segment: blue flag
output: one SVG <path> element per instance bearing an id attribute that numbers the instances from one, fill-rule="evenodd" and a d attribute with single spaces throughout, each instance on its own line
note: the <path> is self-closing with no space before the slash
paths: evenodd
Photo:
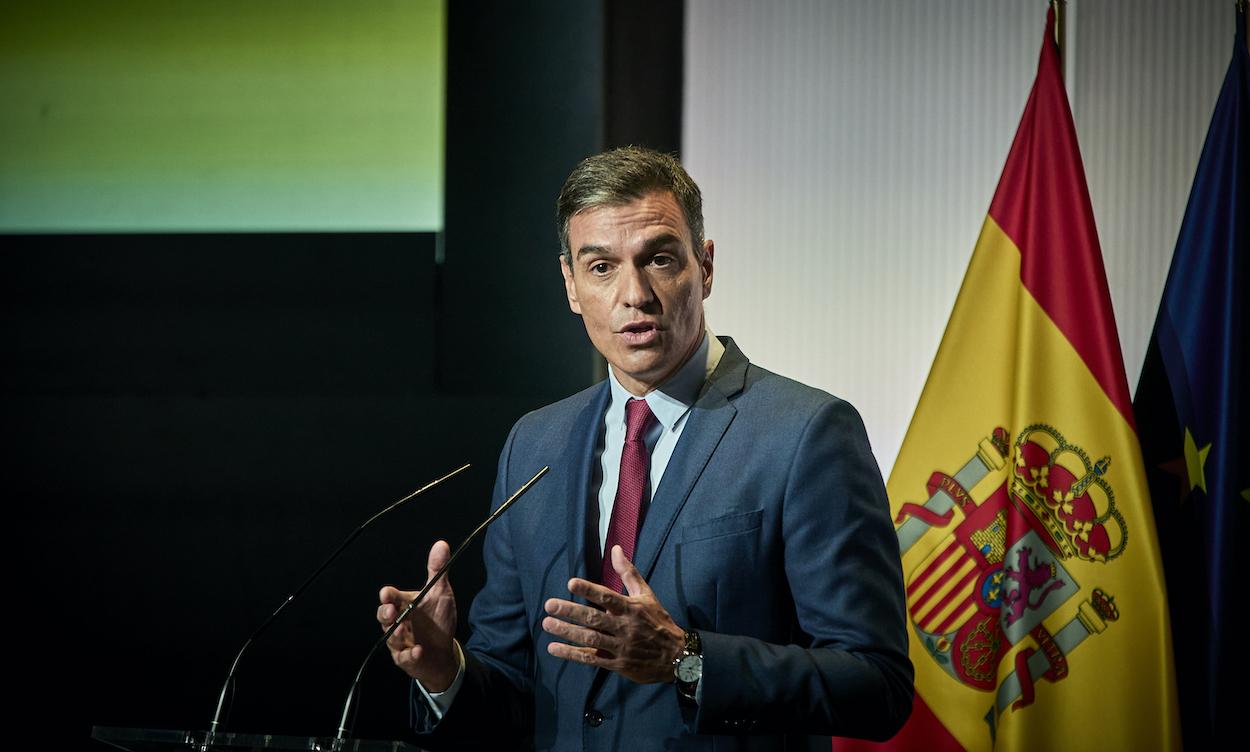
<path id="1" fill-rule="evenodd" d="M 1239 7 L 1233 54 L 1213 115 L 1188 202 L 1134 403 L 1167 580 L 1184 741 L 1187 749 L 1231 747 L 1244 742 L 1240 685 L 1245 682 L 1245 624 L 1234 623 L 1248 592 L 1243 578 L 1250 569 L 1238 560 L 1238 547 L 1250 545 L 1250 460 L 1247 456 L 1247 374 L 1245 369 L 1247 265 L 1250 242 L 1250 55 L 1247 51 L 1245 9 Z"/>

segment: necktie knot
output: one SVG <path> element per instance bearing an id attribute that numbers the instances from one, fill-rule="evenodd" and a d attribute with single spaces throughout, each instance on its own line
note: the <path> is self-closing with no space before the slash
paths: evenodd
<path id="1" fill-rule="evenodd" d="M 656 420 L 647 403 L 644 399 L 629 399 L 626 404 L 626 442 L 642 441 L 646 432 Z"/>

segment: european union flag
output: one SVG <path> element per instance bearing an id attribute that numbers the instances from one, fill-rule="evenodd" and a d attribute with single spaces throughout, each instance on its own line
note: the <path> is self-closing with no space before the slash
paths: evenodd
<path id="1" fill-rule="evenodd" d="M 1234 625 L 1248 592 L 1242 577 L 1249 570 L 1235 558 L 1238 547 L 1250 545 L 1250 463 L 1247 456 L 1246 320 L 1247 254 L 1250 250 L 1250 93 L 1250 55 L 1247 51 L 1245 2 L 1239 3 L 1233 54 L 1213 115 L 1185 213 L 1134 403 L 1167 580 L 1184 740 L 1188 749 L 1217 748 L 1244 741 L 1243 705 L 1238 686 L 1247 680 L 1238 667 L 1245 667 L 1244 624 Z"/>

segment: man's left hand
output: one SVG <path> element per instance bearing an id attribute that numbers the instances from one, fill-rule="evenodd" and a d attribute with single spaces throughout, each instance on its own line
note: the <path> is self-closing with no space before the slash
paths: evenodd
<path id="1" fill-rule="evenodd" d="M 551 642 L 547 651 L 555 657 L 608 669 L 639 683 L 658 683 L 674 681 L 673 662 L 684 649 L 684 631 L 674 622 L 636 568 L 625 556 L 620 546 L 613 546 L 611 553 L 613 566 L 626 588 L 626 594 L 615 592 L 601 585 L 579 578 L 570 579 L 569 590 L 573 595 L 583 597 L 600 609 L 553 597 L 546 602 L 545 609 L 548 615 L 542 622 L 543 630 L 566 642 Z"/>

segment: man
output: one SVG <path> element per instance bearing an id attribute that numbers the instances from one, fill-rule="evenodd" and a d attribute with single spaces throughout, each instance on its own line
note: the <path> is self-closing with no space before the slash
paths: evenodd
<path id="1" fill-rule="evenodd" d="M 552 470 L 489 531 L 485 545 L 487 582 L 470 611 L 472 634 L 463 650 L 453 641 L 457 607 L 449 584 L 440 583 L 389 643 L 394 662 L 414 679 L 413 714 L 421 745 L 433 749 L 475 747 L 561 749 L 828 749 L 828 735 L 889 738 L 910 713 L 912 694 L 899 555 L 881 479 L 858 415 L 846 402 L 753 366 L 731 340 L 707 333 L 702 303 L 712 291 L 714 244 L 704 239 L 700 191 L 674 158 L 631 146 L 584 159 L 567 180 L 557 203 L 562 272 L 568 303 L 611 368 L 607 382 L 520 418 L 500 454 L 494 506 L 545 464 Z M 414 594 L 383 587 L 378 617 L 385 627 Z M 449 546 L 440 540 L 428 555 L 430 575 L 446 561 Z"/>

